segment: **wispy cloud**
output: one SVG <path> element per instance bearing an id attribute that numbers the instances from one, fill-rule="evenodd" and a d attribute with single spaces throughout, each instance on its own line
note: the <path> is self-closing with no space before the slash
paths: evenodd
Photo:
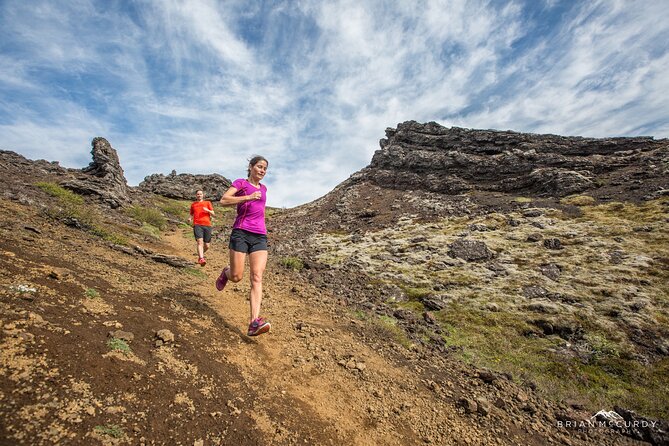
<path id="1" fill-rule="evenodd" d="M 33 158 L 57 159 L 71 167 L 87 165 L 92 137 L 106 136 L 118 152 L 131 185 L 156 172 L 220 173 L 233 179 L 244 175 L 246 162 L 256 152 L 269 158 L 270 205 L 291 206 L 317 198 L 369 162 L 386 127 L 411 119 L 475 128 L 494 128 L 590 136 L 653 134 L 659 138 L 669 135 L 668 77 L 669 5 L 665 2 L 625 1 L 563 1 L 426 0 L 412 3 L 379 1 L 270 1 L 150 0 L 111 3 L 97 0 L 32 1 L 6 0 L 0 6 L 0 145 Z"/>

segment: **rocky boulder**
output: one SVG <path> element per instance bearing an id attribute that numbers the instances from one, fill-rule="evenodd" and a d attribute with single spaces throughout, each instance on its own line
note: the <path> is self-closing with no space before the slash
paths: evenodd
<path id="1" fill-rule="evenodd" d="M 459 258 L 469 262 L 486 261 L 491 259 L 495 256 L 494 252 L 490 250 L 484 242 L 467 239 L 459 239 L 449 245 L 448 255 L 454 258 Z"/>
<path id="2" fill-rule="evenodd" d="M 178 174 L 173 170 L 169 175 L 155 174 L 148 176 L 140 183 L 138 187 L 141 191 L 156 194 L 175 199 L 192 200 L 197 190 L 203 190 L 205 194 L 205 199 L 214 200 L 219 200 L 224 192 L 230 187 L 231 181 L 219 174 L 200 175 L 192 174 Z"/>

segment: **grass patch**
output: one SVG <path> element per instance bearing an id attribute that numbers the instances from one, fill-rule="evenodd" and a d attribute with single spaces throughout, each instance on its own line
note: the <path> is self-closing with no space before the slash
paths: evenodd
<path id="1" fill-rule="evenodd" d="M 596 203 L 596 201 L 593 197 L 586 195 L 573 195 L 571 196 L 565 197 L 560 200 L 560 203 L 565 205 L 584 206 L 590 206 Z"/>
<path id="2" fill-rule="evenodd" d="M 402 287 L 409 300 L 418 300 L 425 297 L 433 292 L 431 289 L 418 287 Z"/>
<path id="3" fill-rule="evenodd" d="M 100 297 L 100 295 L 98 291 L 93 288 L 89 288 L 85 290 L 85 297 L 92 299 Z"/>
<path id="4" fill-rule="evenodd" d="M 178 200 L 160 197 L 156 197 L 154 202 L 156 207 L 165 214 L 173 216 L 180 220 L 187 220 L 189 216 L 191 202 L 183 200 Z"/>
<path id="5" fill-rule="evenodd" d="M 479 284 L 481 280 L 479 276 L 462 268 L 453 268 L 446 271 L 439 271 L 436 275 L 441 283 L 448 286 L 467 286 Z"/>
<path id="6" fill-rule="evenodd" d="M 83 205 L 84 202 L 83 197 L 67 189 L 66 189 L 55 183 L 45 182 L 39 182 L 35 184 L 36 186 L 51 196 L 59 199 L 62 203 L 66 203 L 70 204 L 74 206 Z"/>
<path id="7" fill-rule="evenodd" d="M 152 225 L 147 223 L 143 223 L 142 226 L 141 231 L 145 234 L 154 239 L 160 239 L 161 234 L 160 229 Z"/>
<path id="8" fill-rule="evenodd" d="M 535 337 L 526 334 L 537 330 L 525 321 L 522 314 L 515 315 L 507 312 L 489 312 L 476 310 L 462 304 L 452 304 L 445 309 L 434 314 L 448 333 L 444 338 L 446 345 L 458 347 L 460 359 L 478 366 L 511 373 L 516 378 L 533 380 L 545 398 L 557 401 L 573 398 L 584 398 L 589 404 L 589 409 L 593 410 L 620 405 L 650 416 L 666 419 L 669 414 L 669 358 L 647 366 L 640 364 L 632 353 L 627 351 L 616 341 L 597 331 L 588 332 L 580 342 L 567 342 L 557 336 Z"/>
<path id="9" fill-rule="evenodd" d="M 648 201 L 641 204 L 613 202 L 587 208 L 583 210 L 582 221 L 594 221 L 601 224 L 611 225 L 620 224 L 621 221 L 631 224 L 652 223 L 662 221 L 666 213 L 667 199 L 656 200 Z"/>
<path id="10" fill-rule="evenodd" d="M 397 325 L 397 320 L 391 316 L 382 315 L 377 318 L 371 319 L 370 322 L 387 337 L 393 338 L 399 344 L 408 349 L 412 348 L 413 344 L 402 328 Z"/>
<path id="11" fill-rule="evenodd" d="M 133 205 L 126 211 L 129 216 L 141 222 L 152 226 L 161 231 L 164 230 L 167 225 L 167 220 L 160 210 L 155 208 Z"/>
<path id="12" fill-rule="evenodd" d="M 54 183 L 44 182 L 37 182 L 36 186 L 51 196 L 57 199 L 54 206 L 47 208 L 46 212 L 48 216 L 56 220 L 66 222 L 76 220 L 79 227 L 105 240 L 116 244 L 125 245 L 129 244 L 128 240 L 122 236 L 102 228 L 107 225 L 102 222 L 98 211 L 92 206 L 85 204 L 83 197 Z"/>
<path id="13" fill-rule="evenodd" d="M 83 226 L 91 227 L 92 223 L 90 214 L 83 213 L 81 209 L 84 204 L 83 197 L 71 191 L 66 189 L 55 183 L 45 182 L 39 182 L 34 184 L 52 197 L 56 198 L 56 206 L 47 209 L 47 213 L 50 217 L 61 220 L 76 218 Z"/>
<path id="14" fill-rule="evenodd" d="M 109 231 L 103 229 L 96 225 L 95 225 L 90 228 L 90 232 L 104 240 L 108 241 L 115 244 L 122 245 L 126 246 L 130 244 L 128 239 L 125 237 Z"/>
<path id="15" fill-rule="evenodd" d="M 514 202 L 519 203 L 530 203 L 534 200 L 532 198 L 524 197 L 517 197 L 513 199 Z"/>
<path id="16" fill-rule="evenodd" d="M 353 316 L 357 319 L 362 320 L 366 320 L 367 318 L 367 314 L 363 311 L 358 309 L 353 312 Z"/>
<path id="17" fill-rule="evenodd" d="M 397 307 L 403 309 L 408 310 L 414 313 L 421 314 L 425 311 L 425 307 L 424 306 L 420 301 L 414 300 L 412 301 L 400 302 L 396 304 Z"/>
<path id="18" fill-rule="evenodd" d="M 296 257 L 284 257 L 279 260 L 279 263 L 284 267 L 288 269 L 299 271 L 303 269 L 304 268 L 304 264 L 302 260 Z"/>
<path id="19" fill-rule="evenodd" d="M 125 340 L 116 338 L 112 338 L 107 342 L 107 346 L 113 351 L 118 351 L 127 354 L 132 353 L 129 344 Z"/>
<path id="20" fill-rule="evenodd" d="M 203 268 L 184 268 L 183 270 L 185 273 L 202 279 L 207 278 L 207 276 L 202 269 Z"/>
<path id="21" fill-rule="evenodd" d="M 116 425 L 107 425 L 105 426 L 101 425 L 97 425 L 94 429 L 97 434 L 107 436 L 114 438 L 121 438 L 124 436 L 124 432 L 122 428 Z"/>

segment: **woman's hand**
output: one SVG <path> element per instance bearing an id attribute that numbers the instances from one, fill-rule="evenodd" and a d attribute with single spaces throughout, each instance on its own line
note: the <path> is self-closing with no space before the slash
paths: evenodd
<path id="1" fill-rule="evenodd" d="M 250 195 L 247 196 L 249 201 L 257 200 L 261 198 L 261 192 L 259 191 L 255 191 L 257 192 L 254 192 Z"/>

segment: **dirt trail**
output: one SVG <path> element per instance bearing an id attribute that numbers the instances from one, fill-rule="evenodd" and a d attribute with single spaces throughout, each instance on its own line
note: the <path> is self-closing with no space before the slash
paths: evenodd
<path id="1" fill-rule="evenodd" d="M 238 334 L 237 343 L 226 350 L 226 358 L 239 368 L 246 382 L 255 391 L 252 417 L 265 436 L 278 443 L 303 442 L 307 444 L 413 444 L 420 434 L 414 431 L 421 423 L 411 419 L 410 413 L 426 409 L 435 414 L 440 410 L 436 407 L 430 408 L 425 400 L 434 400 L 427 395 L 422 398 L 412 381 L 414 377 L 406 376 L 401 368 L 389 367 L 387 360 L 355 338 L 348 328 L 341 328 L 350 322 L 341 317 L 330 314 L 310 294 L 320 292 L 302 284 L 293 286 L 283 274 L 270 264 L 265 275 L 262 313 L 270 318 L 273 327 L 270 334 L 252 338 L 245 337 L 249 314 L 248 293 L 248 264 L 243 281 L 236 284 L 230 283 L 223 292 L 216 291 L 212 284 L 227 261 L 227 253 L 218 242 L 208 254 L 208 264 L 203 270 L 209 278 L 208 283 L 197 285 L 195 291 L 206 297 L 208 302 Z M 176 234 L 169 238 L 169 243 L 186 258 L 192 257 L 193 243 Z M 455 435 L 460 425 L 450 421 L 450 429 Z M 425 440 L 431 439 L 426 431 Z M 400 390 L 400 383 L 407 390 Z"/>
<path id="2" fill-rule="evenodd" d="M 196 289 L 221 316 L 239 331 L 238 342 L 226 351 L 227 360 L 239 367 L 248 385 L 256 392 L 252 417 L 267 437 L 277 442 L 300 440 L 308 444 L 350 444 L 371 445 L 414 444 L 420 441 L 437 441 L 442 444 L 447 438 L 463 440 L 473 436 L 472 425 L 462 421 L 445 403 L 435 401 L 434 395 L 422 386 L 414 374 L 395 364 L 389 363 L 389 359 L 360 341 L 350 329 L 352 319 L 331 313 L 315 297 L 322 292 L 303 284 L 291 284 L 285 272 L 270 264 L 265 275 L 262 313 L 271 319 L 273 329 L 270 334 L 248 339 L 244 334 L 248 323 L 248 264 L 243 280 L 237 284 L 230 283 L 223 292 L 217 292 L 212 285 L 222 267 L 227 264 L 227 251 L 219 241 L 208 254 L 208 265 L 203 268 L 210 280 Z M 167 240 L 185 257 L 192 258 L 193 244 L 177 233 Z M 486 444 L 498 444 L 490 435 Z"/>

